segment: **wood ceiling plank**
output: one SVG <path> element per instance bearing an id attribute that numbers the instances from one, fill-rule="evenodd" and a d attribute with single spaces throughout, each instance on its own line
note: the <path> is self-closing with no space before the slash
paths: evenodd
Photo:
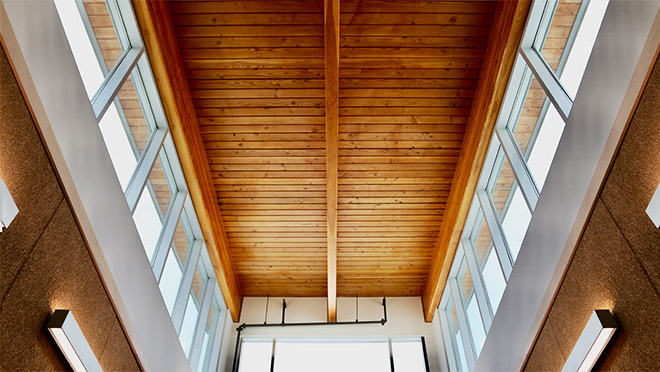
<path id="1" fill-rule="evenodd" d="M 376 36 L 365 35 L 361 36 L 342 36 L 340 48 L 349 47 L 378 47 L 382 48 L 387 47 L 391 48 L 395 47 L 412 48 L 486 48 L 487 44 L 487 37 L 448 37 L 422 36 L 412 37 L 388 35 L 389 36 Z M 308 46 L 313 46 L 310 42 Z"/>
<path id="2" fill-rule="evenodd" d="M 448 206 L 438 238 L 435 255 L 423 297 L 424 314 L 427 321 L 431 321 L 440 299 L 448 273 L 465 221 L 488 145 L 513 63 L 530 5 L 529 0 L 499 2 L 488 50 L 484 61 L 484 65 L 474 104 L 475 109 L 472 113 L 466 134 L 465 142 L 448 202 Z"/>
<path id="3" fill-rule="evenodd" d="M 211 175 L 203 148 L 201 137 L 197 129 L 197 125 L 183 64 L 178 53 L 177 41 L 167 2 L 149 2 L 135 1 L 133 4 L 153 70 L 169 122 L 173 138 L 176 144 L 184 173 L 188 182 L 189 191 L 196 209 L 216 275 L 224 300 L 234 321 L 238 321 L 242 302 L 242 296 L 239 283 L 233 267 L 221 212 L 216 202 Z"/>
<path id="4" fill-rule="evenodd" d="M 314 68 L 296 69 L 290 68 L 286 69 L 278 68 L 266 68 L 244 67 L 245 66 L 234 62 L 233 64 L 224 63 L 221 67 L 215 68 L 206 64 L 200 64 L 194 69 L 188 69 L 188 75 L 190 79 L 199 80 L 210 80 L 217 79 L 230 80 L 247 79 L 251 80 L 258 79 L 311 79 L 324 78 L 324 68 Z M 234 69 L 235 66 L 242 67 L 238 69 Z M 471 72 L 465 72 L 471 74 Z"/>
<path id="5" fill-rule="evenodd" d="M 325 51 L 325 100 L 326 148 L 327 234 L 327 275 L 328 279 L 327 285 L 328 322 L 336 322 L 337 302 L 337 231 L 338 175 L 339 91 L 339 69 L 340 5 L 339 0 L 324 0 L 324 29 Z"/>
<path id="6" fill-rule="evenodd" d="M 373 0 L 369 1 L 353 0 L 346 0 L 343 5 L 341 13 L 420 13 L 471 14 L 492 13 L 496 5 L 495 0 L 491 1 L 439 1 L 417 0 Z"/>
<path id="7" fill-rule="evenodd" d="M 342 80 L 347 78 L 358 79 L 371 79 L 390 78 L 407 79 L 411 78 L 420 79 L 431 79 L 440 80 L 444 77 L 456 79 L 478 79 L 481 70 L 473 63 L 460 65 L 465 67 L 461 67 L 447 63 L 428 66 L 418 67 L 420 65 L 410 65 L 406 66 L 405 61 L 391 61 L 390 62 L 361 60 L 364 64 L 368 63 L 373 67 L 367 68 L 359 62 L 345 61 L 345 65 L 340 70 L 340 76 Z"/>
<path id="8" fill-rule="evenodd" d="M 271 0 L 267 1 L 222 1 L 214 2 L 196 1 L 172 2 L 171 9 L 172 13 L 179 14 L 195 14 L 218 13 L 323 13 L 323 8 L 319 1 L 313 0 Z"/>

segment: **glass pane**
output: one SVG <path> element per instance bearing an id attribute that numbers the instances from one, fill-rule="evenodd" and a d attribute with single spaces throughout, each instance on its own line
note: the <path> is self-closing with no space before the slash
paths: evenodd
<path id="1" fill-rule="evenodd" d="M 529 68 L 525 66 L 523 75 L 517 99 L 518 105 L 514 105 L 514 110 L 510 116 L 507 126 L 527 163 L 538 190 L 541 191 L 544 185 L 546 177 L 555 154 L 565 126 L 564 122 Z"/>
<path id="2" fill-rule="evenodd" d="M 608 0 L 590 0 L 583 19 L 574 41 L 573 45 L 567 57 L 560 75 L 560 81 L 571 97 L 575 97 L 584 73 L 589 58 L 591 53 L 606 10 L 609 2 Z"/>
<path id="3" fill-rule="evenodd" d="M 531 218 L 531 213 L 525 201 L 521 191 L 515 178 L 512 169 L 501 148 L 499 148 L 494 167 L 489 180 L 488 188 L 491 198 L 501 222 L 504 234 L 511 252 L 512 260 L 514 263 L 517 256 Z"/>
<path id="4" fill-rule="evenodd" d="M 198 368 L 198 371 L 202 371 L 205 363 L 209 363 L 212 361 L 209 360 L 211 352 L 212 352 L 211 347 L 212 339 L 216 337 L 215 333 L 219 322 L 221 313 L 217 298 L 214 295 L 207 320 L 204 337 L 204 343 L 202 349 L 202 354 Z"/>
<path id="5" fill-rule="evenodd" d="M 489 301 L 492 309 L 493 315 L 495 314 L 498 308 L 504 291 L 506 286 L 506 281 L 504 276 L 495 250 L 491 249 L 486 260 L 485 264 L 482 268 L 482 273 Z"/>
<path id="6" fill-rule="evenodd" d="M 361 372 L 365 371 L 382 372 L 390 372 L 389 347 L 388 342 L 277 342 L 275 350 L 274 372 L 307 372 L 311 371 L 322 372 L 340 371 L 345 372 Z"/>
<path id="7" fill-rule="evenodd" d="M 461 296 L 466 313 L 469 328 L 472 336 L 472 340 L 475 347 L 476 355 L 480 352 L 486 337 L 484 326 L 481 316 L 480 310 L 477 302 L 472 279 L 469 268 L 467 266 L 467 261 L 464 256 L 459 267 L 457 279 Z M 486 308 L 484 311 L 488 311 Z"/>
<path id="8" fill-rule="evenodd" d="M 193 277 L 192 292 L 198 304 L 201 303 L 204 289 L 207 281 L 208 281 L 208 277 L 201 261 L 201 259 Z"/>
<path id="9" fill-rule="evenodd" d="M 182 278 L 182 267 L 172 249 L 170 249 L 168 253 L 162 275 L 159 284 L 160 291 L 171 316 Z"/>
<path id="10" fill-rule="evenodd" d="M 461 263 L 458 270 L 458 274 L 456 278 L 460 291 L 460 295 L 462 300 L 464 304 L 467 304 L 470 299 L 474 294 L 474 289 L 471 274 L 470 276 L 470 271 L 467 266 L 467 261 L 465 257 L 461 257 Z"/>
<path id="11" fill-rule="evenodd" d="M 174 194 L 175 190 L 173 190 L 174 182 L 170 181 L 171 177 L 167 177 L 171 171 L 163 165 L 168 164 L 165 152 L 161 150 L 159 156 L 156 160 L 150 173 L 146 187 L 151 189 L 153 193 L 154 201 L 157 205 L 159 214 L 162 220 L 164 221 Z"/>
<path id="12" fill-rule="evenodd" d="M 549 17 L 554 10 L 549 27 L 540 29 L 536 36 L 535 45 L 552 70 L 556 73 L 564 87 L 571 97 L 575 97 L 595 41 L 606 9 L 608 5 L 608 0 L 593 0 L 589 1 L 575 0 L 558 0 L 555 5 L 550 0 L 545 17 Z"/>
<path id="13" fill-rule="evenodd" d="M 470 239 L 473 243 L 474 248 L 482 275 L 485 287 L 492 310 L 493 314 L 495 314 L 507 283 L 506 282 L 491 237 L 488 227 L 483 217 L 483 211 L 479 209 L 474 228 Z"/>
<path id="14" fill-rule="evenodd" d="M 448 322 L 448 326 L 452 342 L 452 349 L 455 355 L 455 358 L 458 362 L 461 371 L 468 371 L 467 359 L 466 356 L 461 333 L 459 328 L 457 315 L 453 300 L 450 298 L 445 309 L 445 314 Z"/>
<path id="15" fill-rule="evenodd" d="M 110 106 L 99 122 L 100 129 L 122 188 L 126 190 L 133 172 L 151 134 L 153 118 L 145 95 L 137 92 L 130 76 L 120 90 L 117 98 Z M 162 152 L 160 157 L 165 162 L 165 156 Z M 161 167 L 158 163 L 154 168 Z M 132 76 L 137 76 L 135 71 Z"/>
<path id="16" fill-rule="evenodd" d="M 161 154 L 154 164 L 145 187 L 142 192 L 133 215 L 133 218 L 137 228 L 145 250 L 150 261 L 154 253 L 172 197 L 172 191 L 168 185 L 166 173 L 170 173 L 167 168 L 163 168 L 162 164 L 168 164 L 165 162 L 161 163 L 160 159 L 164 158 L 164 151 L 161 150 Z"/>
<path id="17" fill-rule="evenodd" d="M 524 158 L 528 158 L 528 148 L 533 145 L 537 125 L 540 121 L 539 118 L 544 108 L 544 103 L 549 102 L 545 92 L 529 68 L 525 66 L 518 92 L 514 109 L 509 118 L 507 127 L 512 134 Z"/>
<path id="18" fill-rule="evenodd" d="M 481 208 L 479 208 L 476 220 L 470 238 L 480 267 L 482 267 L 488 254 L 493 248 L 493 244 L 491 235 L 488 226 L 485 222 Z"/>
<path id="19" fill-rule="evenodd" d="M 206 330 L 203 337 L 202 346 L 202 352 L 201 357 L 198 363 L 198 367 L 197 370 L 198 372 L 202 372 L 205 359 L 207 352 L 209 340 L 209 334 L 208 330 Z"/>
<path id="20" fill-rule="evenodd" d="M 547 4 L 544 13 L 544 20 L 551 18 L 550 22 L 545 22 L 538 31 L 534 43 L 534 47 L 539 50 L 541 55 L 546 61 L 553 71 L 557 71 L 562 56 L 567 48 L 570 50 L 570 46 L 569 42 L 572 29 L 576 21 L 580 8 L 582 4 L 582 0 L 550 0 Z"/>
<path id="21" fill-rule="evenodd" d="M 144 188 L 133 214 L 133 219 L 137 228 L 144 249 L 150 262 L 152 258 L 159 239 L 163 223 L 151 192 L 148 188 Z"/>
<path id="22" fill-rule="evenodd" d="M 55 0 L 56 7 L 86 91 L 90 99 L 92 98 L 102 83 L 109 70 L 113 67 L 123 52 L 106 4 L 104 0 L 83 0 L 82 5 L 72 0 Z"/>
<path id="23" fill-rule="evenodd" d="M 198 305 L 191 294 L 188 299 L 181 330 L 179 334 L 179 339 L 185 353 L 186 353 L 186 357 L 189 357 L 191 349 L 194 333 L 199 313 L 199 309 Z"/>
<path id="24" fill-rule="evenodd" d="M 177 224 L 173 240 L 173 244 L 175 248 L 180 261 L 185 264 L 191 248 L 193 241 L 192 234 L 188 217 L 186 211 L 184 210 L 181 215 L 180 219 Z"/>
<path id="25" fill-rule="evenodd" d="M 84 8 L 89 20 L 89 24 L 93 30 L 93 34 L 102 55 L 102 59 L 105 63 L 106 71 L 111 70 L 123 53 L 123 49 L 120 44 L 110 13 L 105 0 L 82 0 Z"/>
<path id="26" fill-rule="evenodd" d="M 527 164 L 538 190 L 542 190 L 548 174 L 551 165 L 557 150 L 565 125 L 564 121 L 560 116 L 555 107 L 548 102 L 547 106 L 547 110 L 539 121 L 542 121 L 533 145 L 528 151 L 529 155 L 527 160 Z"/>
<path id="27" fill-rule="evenodd" d="M 239 372 L 247 372 L 270 371 L 270 367 L 273 345 L 273 341 L 254 341 L 244 340 L 241 346 L 241 350 Z"/>
<path id="28" fill-rule="evenodd" d="M 136 67 L 131 74 L 126 80 L 120 89 L 117 96 L 119 101 L 120 112 L 119 113 L 125 130 L 131 139 L 131 145 L 137 157 L 142 153 L 155 125 L 155 121 L 152 110 L 143 87 L 140 73 Z"/>
<path id="29" fill-rule="evenodd" d="M 136 166 L 139 154 L 136 154 L 132 145 L 132 140 L 125 131 L 123 122 L 116 107 L 116 103 L 112 103 L 99 122 L 99 127 L 122 189 L 126 190 Z"/>
<path id="30" fill-rule="evenodd" d="M 392 351 L 394 363 L 394 370 L 397 371 L 426 372 L 423 350 L 421 341 L 392 341 Z"/>
<path id="31" fill-rule="evenodd" d="M 485 341 L 486 335 L 476 298 L 473 294 L 466 308 L 466 312 L 468 323 L 472 337 L 473 344 L 475 348 L 476 355 L 479 355 Z"/>

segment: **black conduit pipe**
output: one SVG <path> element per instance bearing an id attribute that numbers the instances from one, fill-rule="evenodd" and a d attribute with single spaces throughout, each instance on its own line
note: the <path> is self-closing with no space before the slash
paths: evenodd
<path id="1" fill-rule="evenodd" d="M 384 326 L 387 322 L 386 298 L 384 296 L 382 300 L 383 312 L 383 317 L 381 320 L 361 321 L 325 322 L 313 322 L 291 323 L 285 323 L 285 316 L 286 302 L 283 298 L 282 323 L 258 324 L 248 324 L 244 323 L 237 327 L 237 336 L 234 357 L 233 361 L 232 372 L 238 372 L 238 366 L 239 360 L 238 355 L 241 336 L 241 332 L 247 328 L 268 327 L 277 327 L 300 326 L 323 326 L 344 325 L 367 324 L 380 324 Z"/>

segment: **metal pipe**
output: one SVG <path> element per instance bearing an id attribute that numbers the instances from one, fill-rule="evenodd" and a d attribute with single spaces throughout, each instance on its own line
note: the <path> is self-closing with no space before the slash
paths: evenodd
<path id="1" fill-rule="evenodd" d="M 238 353 L 240 342 L 241 333 L 245 328 L 242 326 L 245 324 L 243 324 L 237 328 L 237 339 L 235 349 L 234 357 L 233 361 L 232 372 L 237 372 L 238 370 Z"/>
<path id="2" fill-rule="evenodd" d="M 422 336 L 421 339 L 421 343 L 423 351 L 424 360 L 425 364 L 425 370 L 426 372 L 430 372 L 430 369 L 428 357 L 426 345 L 424 336 Z"/>

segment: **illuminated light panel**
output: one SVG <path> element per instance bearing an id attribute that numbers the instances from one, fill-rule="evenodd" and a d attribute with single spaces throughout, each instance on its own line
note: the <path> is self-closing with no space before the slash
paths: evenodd
<path id="1" fill-rule="evenodd" d="M 13 200 L 10 193 L 2 179 L 0 179 L 0 232 L 9 226 L 9 225 L 18 213 L 18 209 Z"/>
<path id="2" fill-rule="evenodd" d="M 646 210 L 647 215 L 650 217 L 656 227 L 656 228 L 660 228 L 660 185 L 656 190 Z"/>
<path id="3" fill-rule="evenodd" d="M 92 372 L 103 371 L 98 361 L 85 337 L 72 314 L 69 310 L 55 310 L 47 326 L 49 331 L 65 356 L 70 365 L 75 372 Z"/>
<path id="4" fill-rule="evenodd" d="M 617 325 L 609 310 L 595 310 L 591 316 L 572 351 L 563 367 L 562 372 L 590 372 L 610 340 L 616 329 Z"/>

